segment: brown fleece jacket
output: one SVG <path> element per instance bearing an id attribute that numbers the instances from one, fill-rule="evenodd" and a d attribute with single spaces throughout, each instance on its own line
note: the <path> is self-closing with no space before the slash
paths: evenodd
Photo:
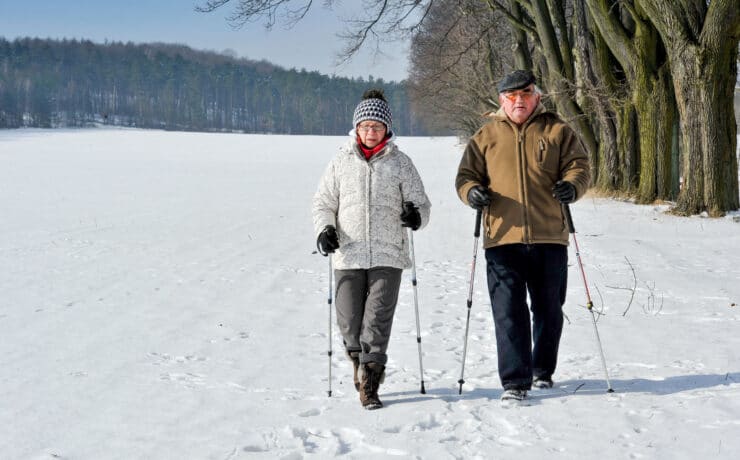
<path id="1" fill-rule="evenodd" d="M 573 183 L 578 199 L 586 192 L 590 181 L 589 161 L 583 147 L 575 132 L 555 114 L 547 111 L 541 103 L 526 122 L 520 128 L 511 122 L 501 108 L 471 139 L 462 156 L 455 183 L 458 195 L 464 203 L 468 204 L 467 197 L 469 190 L 476 185 L 487 185 L 493 196 L 491 204 L 484 211 L 484 248 L 513 243 L 535 244 L 542 243 L 568 244 L 568 234 L 560 203 L 552 196 L 552 187 L 560 179 Z"/>

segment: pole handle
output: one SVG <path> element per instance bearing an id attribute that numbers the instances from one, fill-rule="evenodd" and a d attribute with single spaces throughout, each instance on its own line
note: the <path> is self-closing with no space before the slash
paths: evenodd
<path id="1" fill-rule="evenodd" d="M 565 218 L 567 226 L 569 233 L 575 233 L 575 229 L 574 226 L 570 209 L 568 204 L 561 204 L 562 208 Z"/>
<path id="2" fill-rule="evenodd" d="M 476 215 L 475 228 L 474 233 L 474 235 L 477 239 L 480 235 L 480 230 L 482 218 L 482 209 L 478 209 Z"/>

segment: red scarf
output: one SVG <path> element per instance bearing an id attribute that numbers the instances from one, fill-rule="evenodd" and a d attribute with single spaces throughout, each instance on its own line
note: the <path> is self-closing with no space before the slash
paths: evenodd
<path id="1" fill-rule="evenodd" d="M 363 144 L 358 135 L 357 140 L 358 144 L 365 156 L 366 160 L 368 160 L 374 155 L 383 149 L 386 145 L 390 137 L 384 138 L 379 144 L 372 148 L 368 148 Z"/>

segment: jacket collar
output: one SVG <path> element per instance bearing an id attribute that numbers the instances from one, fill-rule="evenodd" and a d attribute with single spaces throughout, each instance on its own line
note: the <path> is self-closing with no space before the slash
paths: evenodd
<path id="1" fill-rule="evenodd" d="M 393 131 L 391 131 L 390 136 L 387 140 L 384 148 L 372 156 L 370 160 L 366 160 L 364 155 L 357 142 L 356 133 L 353 128 L 349 133 L 350 139 L 345 146 L 348 153 L 354 154 L 366 161 L 372 161 L 373 159 L 385 156 L 396 149 L 394 141 L 396 137 Z"/>

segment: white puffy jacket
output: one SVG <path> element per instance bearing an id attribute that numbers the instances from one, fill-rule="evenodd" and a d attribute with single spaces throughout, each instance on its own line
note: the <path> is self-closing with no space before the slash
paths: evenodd
<path id="1" fill-rule="evenodd" d="M 354 138 L 339 149 L 340 153 L 330 162 L 321 179 L 313 200 L 312 211 L 314 228 L 317 236 L 328 224 L 336 227 L 339 239 L 339 247 L 333 256 L 333 266 L 337 269 L 365 269 L 382 266 L 408 269 L 411 265 L 406 227 L 402 227 L 401 215 L 403 201 L 412 201 L 419 209 L 422 228 L 428 224 L 431 205 L 418 172 L 410 158 L 398 149 L 391 138 L 384 149 L 374 155 L 367 161 Z"/>

